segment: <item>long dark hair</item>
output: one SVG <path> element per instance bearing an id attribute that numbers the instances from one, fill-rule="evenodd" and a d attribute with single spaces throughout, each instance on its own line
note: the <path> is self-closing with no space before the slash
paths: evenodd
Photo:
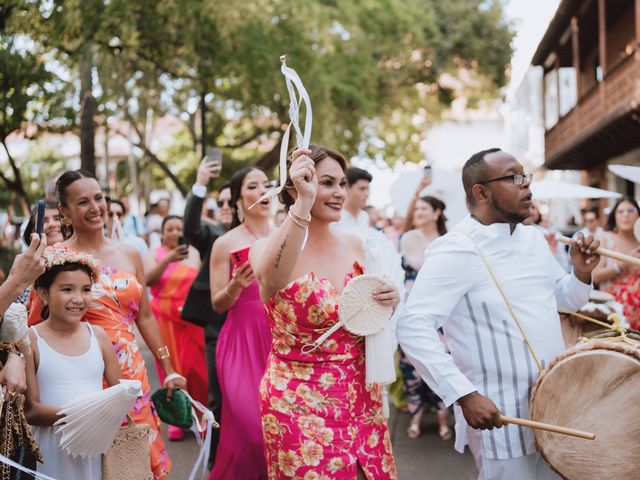
<path id="1" fill-rule="evenodd" d="M 447 232 L 446 223 L 447 219 L 444 213 L 446 206 L 444 202 L 437 198 L 432 196 L 427 195 L 419 198 L 419 200 L 427 203 L 431 206 L 434 211 L 439 209 L 440 213 L 436 222 L 437 228 L 440 236 L 444 236 Z"/>
<path id="2" fill-rule="evenodd" d="M 96 280 L 93 277 L 92 272 L 88 265 L 77 262 L 68 262 L 60 265 L 55 265 L 48 269 L 34 281 L 34 286 L 36 290 L 40 288 L 48 291 L 58 275 L 63 272 L 71 272 L 80 270 L 86 272 L 92 283 Z M 43 320 L 47 319 L 49 315 L 49 307 L 45 303 L 41 310 L 40 315 Z"/>
<path id="3" fill-rule="evenodd" d="M 90 178 L 97 181 L 96 177 L 90 172 L 83 169 L 73 170 L 64 172 L 57 180 L 55 188 L 58 198 L 58 202 L 63 206 L 67 207 L 67 189 L 69 185 L 83 178 Z M 73 233 L 73 225 L 67 225 L 62 221 L 62 234 L 65 239 L 69 238 Z M 62 219 L 62 212 L 60 212 L 61 216 L 61 221 Z"/>
<path id="4" fill-rule="evenodd" d="M 640 208 L 638 204 L 634 198 L 628 196 L 624 196 L 617 201 L 614 206 L 611 210 L 608 216 L 606 225 L 605 229 L 609 231 L 615 231 L 617 227 L 616 223 L 615 216 L 616 211 L 620 204 L 626 202 L 631 204 L 635 207 L 636 211 L 640 214 Z"/>
<path id="5" fill-rule="evenodd" d="M 31 235 L 35 232 L 37 211 L 37 206 L 32 209 L 30 217 L 22 237 L 23 240 L 26 245 L 29 245 L 31 241 Z M 45 200 L 45 209 L 57 209 L 57 203 L 53 200 Z"/>
<path id="6" fill-rule="evenodd" d="M 241 169 L 234 174 L 229 182 L 229 186 L 231 195 L 231 206 L 233 214 L 233 217 L 230 229 L 232 229 L 240 225 L 241 223 L 238 213 L 238 206 L 237 204 L 241 197 L 241 190 L 245 177 L 251 172 L 255 170 L 261 170 L 260 168 L 253 166 L 248 166 Z"/>

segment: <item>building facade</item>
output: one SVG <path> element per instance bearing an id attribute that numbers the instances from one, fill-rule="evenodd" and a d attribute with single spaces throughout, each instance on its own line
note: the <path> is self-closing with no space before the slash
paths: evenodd
<path id="1" fill-rule="evenodd" d="M 550 169 L 587 170 L 583 181 L 589 185 L 620 190 L 622 185 L 614 185 L 607 181 L 606 166 L 610 163 L 622 163 L 640 165 L 640 0 L 562 0 L 532 59 L 532 65 L 542 68 L 542 111 L 545 149 L 544 166 Z M 634 193 L 632 185 L 628 185 L 625 193 Z"/>

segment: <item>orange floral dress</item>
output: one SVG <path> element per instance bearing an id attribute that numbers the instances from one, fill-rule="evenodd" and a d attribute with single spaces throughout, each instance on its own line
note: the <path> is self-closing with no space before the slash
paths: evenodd
<path id="1" fill-rule="evenodd" d="M 160 420 L 151 401 L 150 385 L 145 364 L 134 335 L 134 324 L 139 312 L 141 297 L 143 293 L 142 286 L 133 274 L 102 265 L 102 274 L 92 289 L 92 302 L 83 320 L 103 328 L 114 347 L 123 378 L 141 380 L 143 396 L 137 399 L 130 413 L 137 424 L 147 423 L 150 429 L 151 466 L 155 479 L 165 478 L 172 466 L 160 432 Z M 40 313 L 43 304 L 36 295 L 31 305 L 29 325 L 33 325 L 41 322 Z M 69 248 L 57 243 L 55 248 Z"/>
<path id="2" fill-rule="evenodd" d="M 274 340 L 266 371 L 260 386 L 261 415 L 269 479 L 328 480 L 354 480 L 360 467 L 368 480 L 397 479 L 397 474 L 387 424 L 382 412 L 381 391 L 377 385 L 367 386 L 365 382 L 364 339 L 341 328 L 327 339 L 320 348 L 310 353 L 303 353 L 303 346 L 311 343 L 337 322 L 339 293 L 329 281 L 311 273 L 294 281 L 273 296 L 266 306 Z M 364 272 L 356 263 L 345 281 Z"/>

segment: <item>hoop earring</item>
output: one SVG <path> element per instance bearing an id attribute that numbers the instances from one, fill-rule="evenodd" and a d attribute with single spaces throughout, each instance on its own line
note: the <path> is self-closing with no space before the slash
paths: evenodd
<path id="1" fill-rule="evenodd" d="M 64 225 L 68 227 L 72 225 L 72 222 L 70 218 L 66 217 L 61 215 L 61 221 Z"/>

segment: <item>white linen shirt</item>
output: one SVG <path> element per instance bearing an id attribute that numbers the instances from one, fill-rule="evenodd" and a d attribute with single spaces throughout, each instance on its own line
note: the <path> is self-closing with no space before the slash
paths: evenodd
<path id="1" fill-rule="evenodd" d="M 400 345 L 429 386 L 448 406 L 474 390 L 491 399 L 502 413 L 509 416 L 528 418 L 530 390 L 538 375 L 536 364 L 503 299 L 472 243 L 482 251 L 506 295 L 540 362 L 545 366 L 564 349 L 557 307 L 575 310 L 587 302 L 592 286 L 582 283 L 573 273 L 567 274 L 553 257 L 543 236 L 536 228 L 518 224 L 512 234 L 508 224 L 484 225 L 467 215 L 452 232 L 432 242 L 426 251 L 424 263 L 398 321 L 397 333 Z M 535 452 L 534 437 L 529 429 L 508 424 L 500 429 L 482 431 L 483 455 L 492 459 L 514 458 Z M 468 427 L 458 405 L 456 411 L 456 449 L 462 452 L 467 442 L 466 431 Z M 445 340 L 451 354 L 446 353 L 437 331 L 441 326 L 444 331 Z"/>
<path id="2" fill-rule="evenodd" d="M 367 212 L 363 210 L 359 210 L 356 217 L 350 213 L 350 212 L 343 208 L 341 212 L 341 216 L 340 220 L 332 225 L 334 229 L 335 228 L 341 231 L 349 233 L 349 230 L 353 228 L 362 228 L 369 227 L 369 216 Z"/>

